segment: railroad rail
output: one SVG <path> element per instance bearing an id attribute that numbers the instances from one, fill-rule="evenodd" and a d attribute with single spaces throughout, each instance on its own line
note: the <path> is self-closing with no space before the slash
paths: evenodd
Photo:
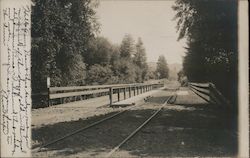
<path id="1" fill-rule="evenodd" d="M 106 156 L 107 157 L 111 157 L 118 149 L 119 151 L 119 147 L 120 149 L 122 145 L 123 145 L 134 136 L 146 125 L 161 111 L 166 104 L 168 104 L 168 102 L 173 96 L 169 97 L 161 106 L 161 107 L 148 118 L 137 128 L 131 133 L 120 143 L 111 150 Z"/>
<path id="2" fill-rule="evenodd" d="M 111 119 L 116 117 L 123 113 L 132 109 L 138 106 L 142 105 L 144 104 L 140 104 L 141 105 L 134 106 L 132 106 L 126 109 L 124 109 L 110 116 L 97 121 L 92 123 L 91 124 L 84 127 L 76 130 L 57 139 L 53 141 L 49 142 L 45 144 L 44 144 L 34 151 L 38 151 L 38 152 L 43 150 L 43 148 L 45 148 L 56 143 L 61 141 L 65 139 L 78 133 L 86 130 L 91 128 L 104 122 Z"/>
<path id="3" fill-rule="evenodd" d="M 125 112 L 133 109 L 134 108 L 145 104 L 144 102 L 143 104 L 137 105 L 132 106 L 128 108 L 118 112 L 112 115 L 95 122 L 82 128 L 76 130 L 61 137 L 55 140 L 42 145 L 40 147 L 33 149 L 33 152 L 37 152 L 44 151 L 46 147 L 50 146 L 51 145 L 55 144 L 67 138 L 77 134 L 78 133 L 82 132 L 86 130 L 96 126 L 102 123 L 111 119 L 113 119 Z M 116 151 L 126 142 L 130 139 L 141 129 L 153 119 L 162 109 L 167 103 L 168 105 L 169 100 L 170 100 L 175 96 L 170 96 L 161 106 L 161 107 L 149 117 L 131 133 L 125 139 L 109 152 L 107 156 L 109 156 L 109 157 Z"/>

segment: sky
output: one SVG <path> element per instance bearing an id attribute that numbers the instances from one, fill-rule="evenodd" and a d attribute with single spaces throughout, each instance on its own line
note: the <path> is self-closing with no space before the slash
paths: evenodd
<path id="1" fill-rule="evenodd" d="M 157 62 L 159 55 L 164 55 L 166 59 L 169 64 L 177 63 L 181 64 L 184 53 L 185 40 L 177 41 L 178 35 L 176 31 L 176 21 L 172 20 L 175 14 L 171 7 L 175 2 L 171 0 L 161 1 L 141 1 L 121 0 L 117 1 L 107 0 L 101 0 L 99 6 L 96 11 L 97 11 L 97 16 L 101 25 L 100 31 L 99 35 L 108 38 L 111 43 L 120 44 L 125 34 L 131 34 L 135 41 L 137 41 L 138 37 L 141 37 L 147 54 L 147 58 L 148 62 Z"/>

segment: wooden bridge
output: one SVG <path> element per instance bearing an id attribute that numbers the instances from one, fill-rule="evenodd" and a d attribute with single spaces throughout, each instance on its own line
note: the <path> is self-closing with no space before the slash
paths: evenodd
<path id="1" fill-rule="evenodd" d="M 37 96 L 39 97 L 43 96 L 47 96 L 47 107 L 54 105 L 62 104 L 70 102 L 79 101 L 94 98 L 105 96 L 109 96 L 109 102 L 111 106 L 114 102 L 120 102 L 118 101 L 124 100 L 133 96 L 135 96 L 164 86 L 163 82 L 160 80 L 155 80 L 150 83 L 143 83 L 123 84 L 119 84 L 101 85 L 79 86 L 57 87 L 50 87 L 50 80 L 48 77 L 47 82 L 47 92 L 33 94 L 33 99 Z M 115 94 L 117 98 L 117 99 L 113 100 Z"/>

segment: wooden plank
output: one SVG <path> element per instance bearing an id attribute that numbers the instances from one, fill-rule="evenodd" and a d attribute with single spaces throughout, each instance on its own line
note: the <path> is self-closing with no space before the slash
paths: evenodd
<path id="1" fill-rule="evenodd" d="M 83 95 L 87 95 L 100 93 L 105 92 L 109 92 L 109 89 L 103 89 L 99 90 L 94 90 L 86 91 L 74 92 L 60 93 L 50 94 L 50 99 L 62 98 L 67 97 L 78 96 Z"/>
<path id="2" fill-rule="evenodd" d="M 190 87 L 193 92 L 204 100 L 209 103 L 211 103 L 209 99 L 205 98 L 208 96 L 206 95 L 205 95 L 201 93 L 200 93 L 195 89 Z"/>
<path id="3" fill-rule="evenodd" d="M 50 87 L 50 92 L 63 91 L 68 91 L 77 90 L 81 90 L 96 89 L 103 89 L 113 87 L 126 86 L 129 84 L 118 84 L 114 85 L 103 85 L 87 86 L 80 86 L 64 87 Z"/>
<path id="4" fill-rule="evenodd" d="M 192 86 L 190 87 L 196 90 L 201 93 L 206 94 L 204 95 L 209 95 L 210 92 L 209 89 L 200 88 L 195 86 L 190 85 Z"/>
<path id="5" fill-rule="evenodd" d="M 101 85 L 85 86 L 80 86 L 64 87 L 50 87 L 50 92 L 53 93 L 51 92 L 62 91 L 66 91 L 81 90 L 98 89 L 103 89 L 113 87 L 113 89 L 120 88 L 140 86 L 151 85 L 151 86 L 158 85 L 162 85 L 160 84 L 156 84 L 140 83 L 134 83 L 132 84 L 117 84 L 105 85 Z"/>
<path id="6" fill-rule="evenodd" d="M 147 84 L 139 83 L 135 83 L 133 84 L 120 84 L 102 85 L 86 86 L 80 86 L 64 87 L 50 87 L 50 92 L 62 91 L 66 91 L 81 90 L 96 89 L 103 89 L 113 87 L 115 89 L 121 87 L 119 88 L 132 87 L 140 85 L 149 85 Z"/>
<path id="7" fill-rule="evenodd" d="M 209 88 L 209 83 L 189 83 L 190 85 L 202 88 Z"/>

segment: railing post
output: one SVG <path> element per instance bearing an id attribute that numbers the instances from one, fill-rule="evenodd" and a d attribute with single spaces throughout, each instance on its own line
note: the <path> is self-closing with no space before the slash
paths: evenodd
<path id="1" fill-rule="evenodd" d="M 136 94 L 136 87 L 134 87 L 134 97 Z"/>
<path id="2" fill-rule="evenodd" d="M 111 86 L 109 89 L 109 94 L 110 104 L 111 106 L 113 102 L 112 99 L 113 99 L 112 96 L 113 92 L 113 88 Z"/>
<path id="3" fill-rule="evenodd" d="M 129 99 L 131 96 L 131 87 L 129 85 Z"/>
<path id="4" fill-rule="evenodd" d="M 48 94 L 47 99 L 48 99 L 47 104 L 48 108 L 50 105 L 50 77 L 47 77 L 47 90 Z"/>
<path id="5" fill-rule="evenodd" d="M 120 88 L 118 88 L 118 94 L 117 92 L 118 101 L 120 101 Z"/>
<path id="6" fill-rule="evenodd" d="M 209 92 L 209 101 L 213 102 L 212 101 L 211 93 L 212 91 L 212 86 L 210 82 L 208 86 Z"/>
<path id="7" fill-rule="evenodd" d="M 126 98 L 126 88 L 124 88 L 124 101 Z"/>

